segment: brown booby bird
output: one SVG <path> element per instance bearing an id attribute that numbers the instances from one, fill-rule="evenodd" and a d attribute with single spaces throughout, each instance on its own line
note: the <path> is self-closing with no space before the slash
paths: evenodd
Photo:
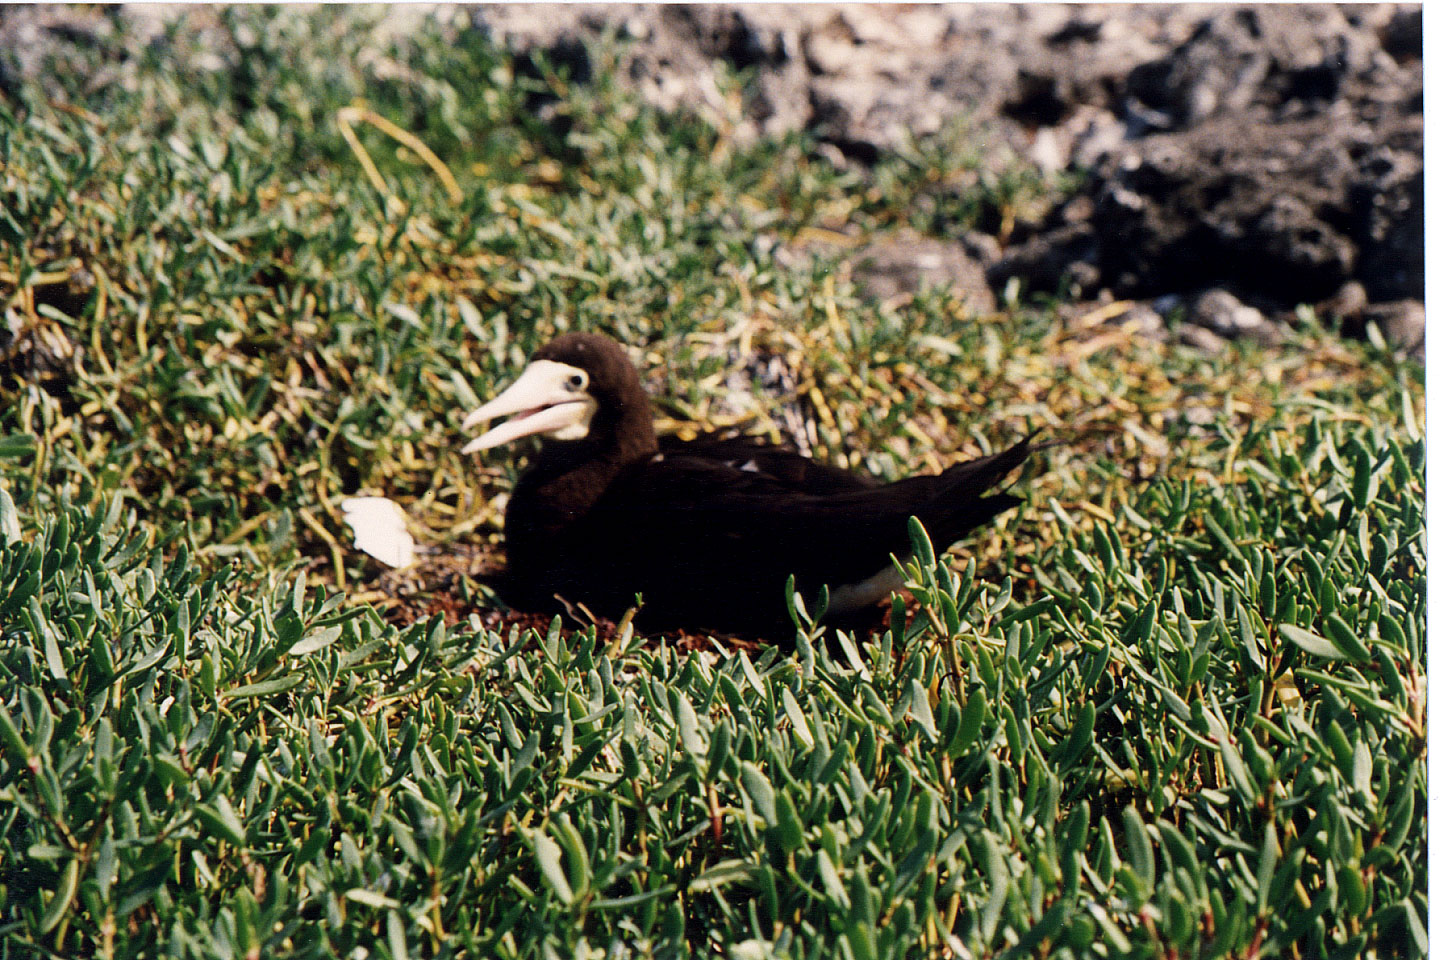
<path id="1" fill-rule="evenodd" d="M 901 585 L 891 557 L 909 555 L 908 517 L 918 516 L 937 547 L 948 546 L 1021 500 L 1006 493 L 983 495 L 1031 453 L 1028 439 L 994 455 L 952 466 L 938 475 L 913 477 L 888 484 L 822 464 L 792 451 L 748 439 L 656 440 L 650 405 L 633 365 L 620 345 L 604 336 L 572 332 L 547 343 L 510 387 L 464 419 L 464 430 L 506 415 L 511 417 L 469 442 L 462 452 L 482 451 L 532 434 L 541 437 L 540 451 L 509 497 L 504 528 L 508 567 L 500 585 L 500 597 L 518 609 L 555 609 L 558 598 L 614 620 L 644 597 L 637 624 L 648 629 L 686 627 L 774 637 L 793 633 L 785 598 L 786 579 L 794 575 L 796 591 L 808 599 L 829 586 L 828 620 L 870 608 Z"/>

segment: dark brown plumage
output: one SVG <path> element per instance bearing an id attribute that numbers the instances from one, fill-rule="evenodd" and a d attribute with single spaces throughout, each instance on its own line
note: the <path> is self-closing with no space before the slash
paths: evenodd
<path id="1" fill-rule="evenodd" d="M 618 618 L 643 594 L 640 626 L 709 629 L 782 638 L 793 634 L 783 595 L 788 576 L 807 599 L 829 585 L 832 615 L 850 614 L 887 596 L 895 586 L 891 557 L 909 555 L 908 517 L 919 517 L 938 549 L 950 545 L 1021 500 L 1006 493 L 983 495 L 1028 457 L 1028 440 L 991 456 L 953 466 L 941 473 L 883 484 L 750 439 L 656 440 L 648 399 L 622 347 L 595 334 L 565 334 L 539 350 L 521 380 L 466 419 L 466 427 L 509 412 L 519 415 L 472 442 L 466 449 L 484 448 L 532 433 L 542 434 L 541 449 L 512 492 L 504 521 L 508 566 L 500 595 L 521 610 L 558 607 L 557 595 L 605 617 Z"/>

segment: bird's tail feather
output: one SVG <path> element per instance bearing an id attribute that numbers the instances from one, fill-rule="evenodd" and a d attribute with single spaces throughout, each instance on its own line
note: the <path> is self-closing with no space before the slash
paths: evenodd
<path id="1" fill-rule="evenodd" d="M 939 496 L 948 500 L 951 496 L 968 494 L 978 496 L 995 485 L 1006 475 L 1023 463 L 1034 450 L 1028 437 L 1000 452 L 950 467 L 939 476 L 944 485 L 944 492 Z"/>
<path id="2" fill-rule="evenodd" d="M 1018 497 L 1004 492 L 982 496 L 1013 470 L 1022 465 L 1032 451 L 1028 437 L 1001 452 L 953 466 L 937 478 L 943 484 L 934 497 L 916 514 L 936 542 L 952 543 L 1004 512 L 1024 502 Z"/>

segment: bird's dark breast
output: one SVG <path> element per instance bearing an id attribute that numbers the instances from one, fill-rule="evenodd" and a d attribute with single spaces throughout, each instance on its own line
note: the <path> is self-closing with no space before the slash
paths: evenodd
<path id="1" fill-rule="evenodd" d="M 518 480 L 505 511 L 505 532 L 507 561 L 505 598 L 513 605 L 527 610 L 550 609 L 561 605 L 557 597 L 586 602 L 579 594 L 593 595 L 596 544 L 587 542 L 584 520 L 602 491 L 572 475 L 544 476 L 532 471 Z"/>
<path id="2" fill-rule="evenodd" d="M 712 604 L 708 598 L 724 593 L 725 584 L 715 583 L 714 549 L 690 530 L 676 528 L 636 506 L 645 503 L 645 486 L 623 482 L 586 487 L 572 477 L 548 480 L 526 476 L 517 484 L 506 511 L 507 566 L 502 596 L 516 608 L 559 612 L 579 604 L 596 615 L 618 621 L 641 594 L 645 603 L 637 624 L 648 629 L 730 627 L 719 599 Z M 727 577 L 730 587 L 746 587 Z"/>

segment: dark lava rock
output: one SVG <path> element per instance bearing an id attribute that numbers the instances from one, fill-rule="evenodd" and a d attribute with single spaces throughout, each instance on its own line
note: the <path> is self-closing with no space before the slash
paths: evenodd
<path id="1" fill-rule="evenodd" d="M 1424 270 L 1423 164 L 1419 115 L 1392 141 L 1365 152 L 1357 166 L 1361 175 L 1352 182 L 1350 200 L 1354 204 L 1359 253 L 1356 275 L 1365 286 L 1372 300 L 1383 300 L 1423 296 Z"/>
<path id="2" fill-rule="evenodd" d="M 1405 30 L 1404 9 L 1382 22 L 1367 11 L 1315 6 L 1235 7 L 1209 15 L 1172 53 L 1136 67 L 1125 82 L 1131 138 L 1098 161 L 1082 197 L 1053 211 L 1046 224 L 991 273 L 993 283 L 1021 275 L 1037 289 L 1053 289 L 1067 276 L 1087 293 L 1104 287 L 1121 296 L 1144 297 L 1222 285 L 1290 305 L 1329 298 L 1347 279 L 1358 278 L 1376 300 L 1420 296 L 1423 280 L 1422 160 L 1418 70 L 1400 66 L 1381 41 Z M 1069 206 L 1086 203 L 1093 243 L 1087 245 Z"/>
<path id="3" fill-rule="evenodd" d="M 1362 124 L 1340 115 L 1271 123 L 1255 111 L 1218 115 L 1185 132 L 1144 137 L 1101 165 L 1091 180 L 1085 201 L 1093 205 L 1093 219 L 1079 228 L 1060 208 L 1049 218 L 1052 225 L 1013 252 L 991 274 L 996 283 L 1018 274 L 1040 288 L 1054 288 L 1060 274 L 1108 288 L 1121 296 L 1144 297 L 1223 284 L 1290 304 L 1319 301 L 1333 294 L 1347 278 L 1357 276 L 1377 296 L 1420 295 L 1423 279 L 1423 225 L 1420 200 L 1419 116 L 1393 117 L 1381 124 Z"/>
<path id="4" fill-rule="evenodd" d="M 1098 257 L 1098 242 L 1093 226 L 1084 222 L 1069 224 L 1048 230 L 1007 251 L 986 273 L 994 288 L 1000 289 L 1013 278 L 1023 281 L 1031 294 L 1055 294 L 1087 299 L 1094 298 L 1102 286 L 1102 276 L 1096 264 Z"/>
<path id="5" fill-rule="evenodd" d="M 1191 127 L 1216 114 L 1245 110 L 1254 104 L 1273 107 L 1290 100 L 1334 101 L 1356 62 L 1372 56 L 1379 41 L 1372 31 L 1356 31 L 1339 7 L 1316 5 L 1256 5 L 1226 9 L 1203 21 L 1185 43 L 1166 56 L 1137 67 L 1127 79 L 1127 93 L 1161 114 L 1173 129 Z"/>
<path id="6" fill-rule="evenodd" d="M 83 346 L 73 342 L 61 324 L 47 317 L 31 315 L 27 317 L 13 309 L 6 312 L 0 320 L 0 381 L 11 378 L 39 385 L 51 395 L 68 401 L 84 351 Z"/>
<path id="7" fill-rule="evenodd" d="M 1398 60 L 1418 60 L 1422 53 L 1422 21 L 1420 8 L 1416 6 L 1407 6 L 1396 11 L 1387 24 L 1382 33 L 1382 43 L 1387 52 Z"/>

